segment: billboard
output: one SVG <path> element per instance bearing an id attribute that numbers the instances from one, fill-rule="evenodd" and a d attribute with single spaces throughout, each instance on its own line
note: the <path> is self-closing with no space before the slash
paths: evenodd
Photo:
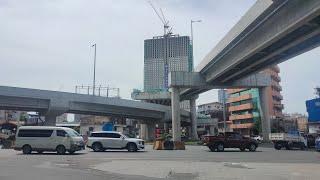
<path id="1" fill-rule="evenodd" d="M 313 122 L 319 122 L 320 124 L 320 98 L 315 98 L 317 99 L 313 99 L 306 101 L 306 105 L 308 114 L 308 121 L 312 123 Z"/>

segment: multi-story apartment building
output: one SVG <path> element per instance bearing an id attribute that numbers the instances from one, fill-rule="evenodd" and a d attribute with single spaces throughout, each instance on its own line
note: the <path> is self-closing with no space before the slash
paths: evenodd
<path id="1" fill-rule="evenodd" d="M 201 114 L 207 115 L 211 115 L 213 113 L 219 112 L 220 114 L 223 110 L 223 104 L 218 102 L 211 102 L 213 103 L 208 103 L 199 105 L 198 108 L 197 112 Z"/>
<path id="2" fill-rule="evenodd" d="M 218 102 L 211 102 L 213 103 L 208 103 L 199 105 L 197 111 L 197 123 L 198 135 L 200 136 L 206 134 L 212 134 L 212 135 L 217 133 L 219 129 L 219 123 L 223 125 L 223 104 Z"/>
<path id="3" fill-rule="evenodd" d="M 260 132 L 261 126 L 261 106 L 259 90 L 256 88 L 249 89 L 227 89 L 229 95 L 228 102 L 228 111 L 230 115 L 229 120 L 233 123 L 229 126 L 233 131 L 238 132 L 244 135 L 256 134 Z M 283 104 L 281 104 L 282 97 L 281 93 L 280 93 L 282 89 L 279 83 L 281 80 L 278 74 L 279 74 L 280 70 L 278 66 L 273 67 L 265 70 L 263 72 L 271 75 L 272 83 L 271 81 L 271 86 L 267 87 L 267 93 L 270 98 L 268 99 L 269 113 L 271 118 L 271 122 L 275 123 L 278 119 L 283 117 L 282 111 L 283 107 Z"/>

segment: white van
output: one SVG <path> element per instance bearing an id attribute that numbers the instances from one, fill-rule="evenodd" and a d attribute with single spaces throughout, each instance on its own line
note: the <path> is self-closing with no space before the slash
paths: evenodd
<path id="1" fill-rule="evenodd" d="M 23 126 L 18 129 L 16 135 L 16 139 L 14 149 L 19 151 L 22 150 L 24 154 L 31 154 L 32 151 L 36 151 L 39 153 L 46 151 L 55 151 L 59 154 L 65 154 L 67 150 L 71 154 L 75 152 L 80 150 L 85 149 L 84 139 L 75 131 L 72 129 L 64 127 L 46 126 Z"/>

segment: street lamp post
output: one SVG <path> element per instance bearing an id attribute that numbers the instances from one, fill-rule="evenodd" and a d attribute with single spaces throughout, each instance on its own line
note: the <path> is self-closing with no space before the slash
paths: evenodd
<path id="1" fill-rule="evenodd" d="M 194 60 L 193 49 L 194 49 L 193 44 L 193 23 L 200 22 L 202 21 L 200 20 L 191 20 L 191 38 L 192 52 L 192 60 Z M 192 63 L 192 70 L 193 72 L 193 68 L 194 68 Z"/>
<path id="2" fill-rule="evenodd" d="M 94 68 L 93 83 L 93 96 L 95 96 L 95 86 L 96 82 L 95 84 L 96 72 L 96 44 L 94 44 L 90 47 L 94 47 Z"/>
<path id="3" fill-rule="evenodd" d="M 193 23 L 200 22 L 202 21 L 200 20 L 191 20 L 191 43 L 193 46 Z"/>

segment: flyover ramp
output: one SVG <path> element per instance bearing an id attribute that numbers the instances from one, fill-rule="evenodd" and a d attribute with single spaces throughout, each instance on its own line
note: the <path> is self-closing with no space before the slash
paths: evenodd
<path id="1" fill-rule="evenodd" d="M 112 115 L 141 120 L 160 121 L 170 121 L 171 117 L 171 108 L 167 106 L 137 101 L 115 98 L 111 98 L 63 92 L 34 89 L 0 86 L 0 109 L 27 111 L 35 111 L 47 117 L 55 117 L 64 113 L 86 114 L 91 115 L 107 116 Z M 188 111 L 181 110 L 181 116 L 185 119 L 191 115 Z"/>

